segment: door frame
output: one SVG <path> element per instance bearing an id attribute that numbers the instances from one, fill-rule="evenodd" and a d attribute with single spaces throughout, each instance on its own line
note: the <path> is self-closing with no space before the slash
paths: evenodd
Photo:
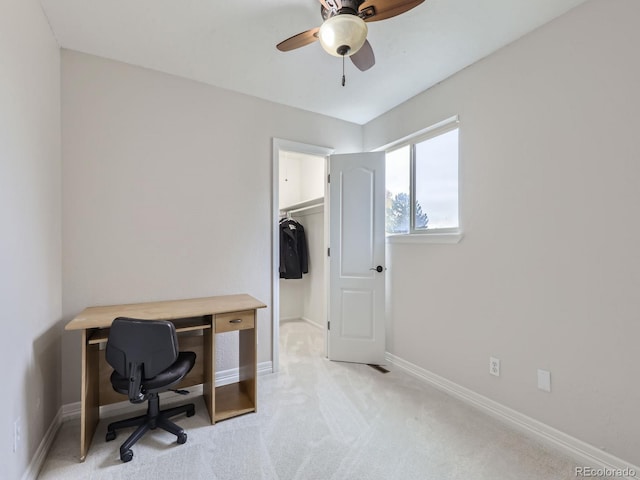
<path id="1" fill-rule="evenodd" d="M 272 253 L 271 257 L 272 281 L 271 309 L 272 313 L 272 369 L 274 373 L 279 371 L 279 323 L 280 311 L 279 298 L 280 294 L 279 261 L 279 161 L 280 151 L 290 151 L 325 157 L 325 179 L 328 173 L 328 157 L 335 152 L 333 148 L 302 143 L 274 137 L 272 143 L 272 217 L 271 221 L 272 227 Z M 325 235 L 325 248 L 328 243 L 328 225 L 329 219 L 327 183 L 325 180 L 325 204 L 324 211 Z M 325 288 L 325 303 L 326 305 L 329 292 Z M 329 276 L 328 266 L 325 270 L 325 281 Z M 324 331 L 326 348 L 326 317 Z"/>

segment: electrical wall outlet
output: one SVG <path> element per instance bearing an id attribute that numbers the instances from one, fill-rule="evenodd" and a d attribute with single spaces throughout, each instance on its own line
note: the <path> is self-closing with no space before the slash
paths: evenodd
<path id="1" fill-rule="evenodd" d="M 19 417 L 14 421 L 13 450 L 15 454 L 18 450 L 21 438 L 21 421 Z"/>
<path id="2" fill-rule="evenodd" d="M 490 357 L 489 366 L 489 373 L 492 375 L 496 376 L 500 376 L 500 360 L 494 357 Z"/>
<path id="3" fill-rule="evenodd" d="M 551 375 L 549 371 L 538 369 L 537 373 L 538 381 L 538 389 L 547 392 L 551 392 Z"/>

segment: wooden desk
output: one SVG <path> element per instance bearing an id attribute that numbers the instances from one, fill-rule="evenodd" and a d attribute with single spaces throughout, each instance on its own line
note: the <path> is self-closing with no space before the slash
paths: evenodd
<path id="1" fill-rule="evenodd" d="M 65 330 L 82 330 L 81 446 L 80 461 L 85 459 L 99 420 L 99 406 L 127 400 L 112 389 L 109 379 L 112 370 L 105 360 L 104 349 L 111 324 L 116 317 L 128 317 L 151 320 L 170 320 L 174 322 L 177 332 L 202 332 L 202 334 L 179 335 L 180 350 L 196 351 L 197 357 L 196 365 L 176 388 L 181 388 L 202 384 L 205 402 L 212 424 L 221 420 L 257 410 L 256 372 L 257 368 L 255 322 L 257 309 L 267 307 L 263 303 L 246 294 L 122 305 L 88 307 L 66 325 Z M 215 388 L 215 335 L 231 331 L 239 331 L 239 382 Z"/>

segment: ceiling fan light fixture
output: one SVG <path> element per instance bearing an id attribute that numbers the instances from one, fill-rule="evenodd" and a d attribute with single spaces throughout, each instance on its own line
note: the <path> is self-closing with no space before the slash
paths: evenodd
<path id="1" fill-rule="evenodd" d="M 318 38 L 324 50 L 328 53 L 335 56 L 350 56 L 354 54 L 362 47 L 366 40 L 368 29 L 366 24 L 361 18 L 356 15 L 348 14 L 338 14 L 324 21 L 319 31 Z"/>

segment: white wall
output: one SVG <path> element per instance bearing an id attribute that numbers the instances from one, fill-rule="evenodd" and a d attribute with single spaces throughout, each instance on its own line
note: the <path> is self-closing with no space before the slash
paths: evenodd
<path id="1" fill-rule="evenodd" d="M 359 126 L 216 88 L 192 81 L 75 52 L 62 51 L 63 185 L 63 282 L 64 290 L 63 313 L 66 321 L 88 306 L 246 292 L 269 304 L 271 296 L 271 228 L 278 228 L 271 221 L 272 137 L 310 144 L 328 145 L 343 153 L 362 149 L 362 130 Z M 63 403 L 80 400 L 80 335 L 66 332 L 63 342 Z M 271 360 L 271 308 L 258 311 L 259 363 Z M 218 354 L 218 369 L 230 368 L 236 355 L 229 342 L 223 342 Z"/>
<path id="2" fill-rule="evenodd" d="M 2 333 L 0 337 L 0 360 L 3 366 L 2 412 L 0 423 L 0 459 L 2 465 L 2 478 L 15 479 L 21 477 L 60 407 L 61 269 L 61 231 L 60 82 L 59 78 L 60 56 L 58 47 L 37 0 L 0 0 L 0 58 L 2 63 L 0 78 L 0 220 L 3 224 L 0 239 L 0 304 L 2 308 Z M 17 452 L 13 453 L 14 420 L 20 418 L 21 439 Z"/>
<path id="3" fill-rule="evenodd" d="M 321 156 L 316 156 L 308 155 L 300 161 L 302 162 L 301 174 L 301 188 L 303 201 L 313 200 L 319 198 L 324 197 L 325 191 L 325 158 Z"/>
<path id="4" fill-rule="evenodd" d="M 279 186 L 279 208 L 285 208 L 300 203 L 319 198 L 324 196 L 325 157 L 321 156 L 313 155 L 298 152 L 280 151 Z"/>
<path id="5" fill-rule="evenodd" d="M 308 286 L 305 278 L 301 279 L 279 279 L 279 321 L 285 321 L 301 319 L 304 315 L 304 300 L 306 292 Z"/>
<path id="6" fill-rule="evenodd" d="M 324 210 L 300 217 L 299 221 L 304 225 L 308 243 L 309 253 L 309 274 L 305 276 L 306 287 L 303 293 L 303 310 L 302 317 L 316 325 L 324 328 L 326 323 L 325 272 L 325 259 L 326 261 L 324 230 Z"/>
<path id="7" fill-rule="evenodd" d="M 279 208 L 281 209 L 301 202 L 301 190 L 300 173 L 301 163 L 299 159 L 298 153 L 294 152 L 281 151 L 279 155 L 279 193 L 278 197 L 279 201 Z"/>
<path id="8" fill-rule="evenodd" d="M 461 214 L 465 238 L 457 245 L 390 244 L 392 321 L 388 333 L 387 351 L 633 463 L 640 464 L 640 364 L 637 353 L 640 334 L 640 220 L 640 141 L 640 63 L 637 49 L 640 44 L 640 3 L 636 0 L 598 0 L 587 3 L 373 121 L 365 126 L 365 149 L 373 149 L 456 114 L 460 114 Z M 552 371 L 552 394 L 536 390 L 536 371 L 539 367 Z M 489 355 L 502 359 L 502 377 L 488 376 Z"/>

